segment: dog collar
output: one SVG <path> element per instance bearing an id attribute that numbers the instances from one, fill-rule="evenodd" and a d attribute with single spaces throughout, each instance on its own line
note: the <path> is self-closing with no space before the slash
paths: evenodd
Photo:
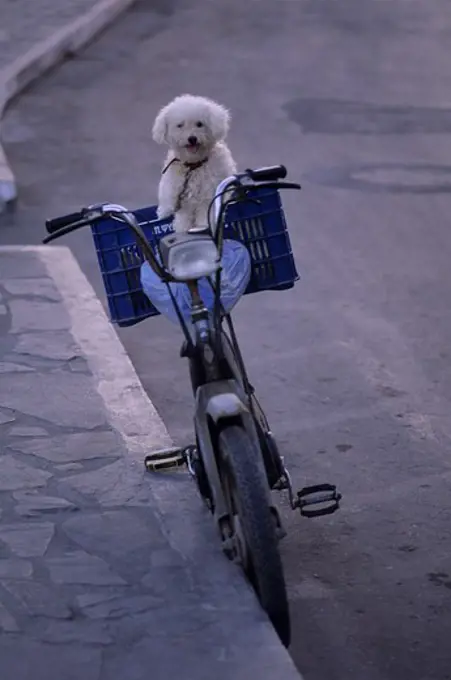
<path id="1" fill-rule="evenodd" d="M 203 165 L 207 162 L 208 158 L 206 158 L 200 161 L 192 163 L 188 162 L 183 162 L 179 159 L 178 158 L 174 158 L 162 169 L 162 174 L 166 174 L 165 173 L 173 163 L 177 162 L 182 164 L 185 168 L 186 167 L 191 171 L 197 169 Z"/>

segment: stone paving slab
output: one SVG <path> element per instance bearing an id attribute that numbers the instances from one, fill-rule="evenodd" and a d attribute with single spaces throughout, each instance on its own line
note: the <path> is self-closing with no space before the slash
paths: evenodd
<path id="1" fill-rule="evenodd" d="M 18 680 L 47 680 L 51 677 L 69 680 L 174 680 L 182 675 L 187 680 L 250 680 L 299 680 L 299 675 L 238 570 L 222 556 L 212 523 L 185 472 L 155 476 L 145 472 L 142 458 L 128 448 L 128 441 L 137 447 L 138 438 L 126 438 L 110 413 L 104 385 L 116 386 L 105 365 L 121 375 L 121 387 L 126 377 L 115 356 L 102 356 L 103 369 L 96 368 L 77 339 L 71 305 L 77 295 L 82 312 L 90 309 L 90 289 L 75 291 L 71 302 L 62 294 L 38 248 L 17 252 L 12 248 L 0 251 L 0 296 L 7 313 L 0 317 L 0 360 L 4 368 L 0 381 L 0 677 Z M 74 281 L 75 262 L 67 249 L 57 249 L 65 281 Z M 101 342 L 105 355 L 109 330 L 99 302 L 93 313 L 97 324 L 104 323 Z M 68 368 L 75 357 L 85 360 L 86 372 L 74 374 Z M 52 318 L 59 330 L 50 332 L 43 322 Z M 34 361 L 34 372 L 21 372 L 18 368 L 28 369 L 30 360 Z M 130 432 L 139 432 L 130 413 Z M 81 323 L 95 333 L 96 323 Z M 137 391 L 126 387 L 122 397 Z M 85 280 L 79 271 L 79 284 Z"/>

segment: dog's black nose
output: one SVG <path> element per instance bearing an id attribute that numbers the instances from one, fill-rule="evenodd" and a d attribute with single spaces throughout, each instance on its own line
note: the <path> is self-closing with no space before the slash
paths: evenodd
<path id="1" fill-rule="evenodd" d="M 198 140 L 196 136 L 191 136 L 189 137 L 188 138 L 188 143 L 193 146 L 197 144 Z"/>

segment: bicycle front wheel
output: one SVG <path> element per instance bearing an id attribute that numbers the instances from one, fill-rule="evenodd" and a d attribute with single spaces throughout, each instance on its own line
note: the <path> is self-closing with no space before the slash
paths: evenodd
<path id="1" fill-rule="evenodd" d="M 253 588 L 262 607 L 265 611 L 284 645 L 288 647 L 290 640 L 290 621 L 288 601 L 282 563 L 278 547 L 278 541 L 276 533 L 276 522 L 268 504 L 266 482 L 248 434 L 242 427 L 235 425 L 228 425 L 219 433 L 219 461 L 222 485 L 231 518 L 230 527 L 231 538 L 235 548 L 234 560 L 240 564 Z"/>

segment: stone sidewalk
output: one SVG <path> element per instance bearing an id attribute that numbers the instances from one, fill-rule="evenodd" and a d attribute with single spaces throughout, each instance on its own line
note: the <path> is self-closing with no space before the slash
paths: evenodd
<path id="1" fill-rule="evenodd" d="M 0 123 L 5 108 L 10 100 L 49 69 L 76 52 L 92 39 L 120 14 L 133 4 L 136 0 L 2 0 L 0 10 Z M 13 170 L 9 165 L 1 144 L 1 128 L 0 130 L 0 211 L 16 200 L 18 191 Z"/>
<path id="2" fill-rule="evenodd" d="M 139 406 L 142 390 L 98 301 L 69 251 L 64 248 L 0 248 L 0 677 L 17 680 L 149 680 L 212 680 L 250 680 L 299 680 L 298 674 L 237 569 L 221 555 L 213 526 L 185 471 L 157 476 L 144 472 L 143 454 L 153 436 L 164 440 L 164 430 L 151 423 L 158 417 L 150 403 L 147 416 Z M 91 352 L 99 342 L 97 355 Z"/>

